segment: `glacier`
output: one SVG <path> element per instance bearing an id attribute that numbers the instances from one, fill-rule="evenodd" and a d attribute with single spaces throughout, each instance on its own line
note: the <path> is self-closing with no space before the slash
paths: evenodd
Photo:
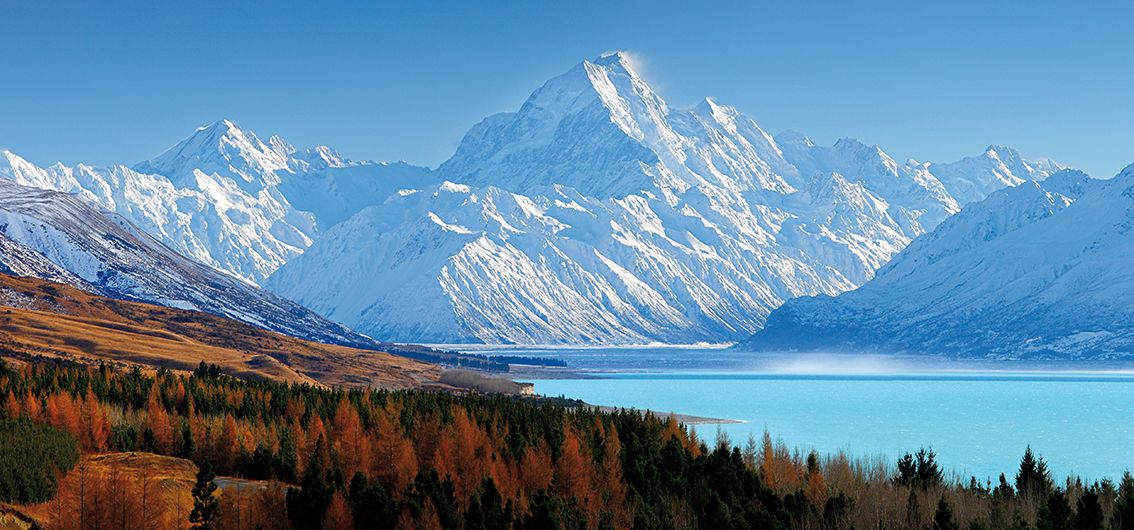
<path id="1" fill-rule="evenodd" d="M 332 319 L 370 335 L 400 342 L 573 343 L 723 342 L 744 339 L 761 328 L 772 309 L 797 296 L 836 295 L 862 285 L 913 240 L 928 233 L 966 205 L 1002 188 L 1044 179 L 1062 167 L 1048 160 L 1027 161 L 1012 149 L 993 145 L 980 154 L 954 163 L 897 162 L 878 147 L 850 139 L 819 147 L 801 133 L 787 132 L 773 137 L 737 110 L 707 98 L 690 109 L 673 108 L 657 95 L 620 52 L 581 62 L 536 90 L 517 111 L 493 115 L 472 127 L 451 157 L 417 185 L 408 185 L 324 231 L 302 254 L 293 255 L 263 285 Z"/>

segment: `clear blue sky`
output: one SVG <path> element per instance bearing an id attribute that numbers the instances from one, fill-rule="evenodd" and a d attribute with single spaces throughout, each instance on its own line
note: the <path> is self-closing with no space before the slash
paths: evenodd
<path id="1" fill-rule="evenodd" d="M 631 50 L 644 60 L 644 75 L 671 104 L 684 107 L 708 95 L 741 109 L 772 133 L 794 128 L 825 144 L 845 135 L 880 145 L 897 158 L 945 161 L 976 153 L 992 142 L 1013 145 L 1029 156 L 1047 156 L 1107 178 L 1134 159 L 1134 14 L 1129 2 L 775 2 L 456 2 L 425 7 L 419 2 L 65 2 L 0 0 L 0 144 L 38 163 L 131 163 L 156 155 L 199 126 L 226 116 L 263 135 L 276 133 L 300 147 L 327 143 L 353 159 L 403 160 L 432 166 L 446 159 L 468 127 L 491 113 L 516 109 L 531 90 L 580 61 L 610 50 Z"/>

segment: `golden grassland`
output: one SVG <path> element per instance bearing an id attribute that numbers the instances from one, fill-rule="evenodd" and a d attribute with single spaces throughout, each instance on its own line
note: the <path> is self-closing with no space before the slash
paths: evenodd
<path id="1" fill-rule="evenodd" d="M 86 363 L 108 362 L 128 367 L 138 366 L 149 369 L 162 367 L 177 371 L 193 370 L 202 361 L 219 366 L 227 373 L 241 378 L 267 378 L 279 381 L 313 383 L 336 386 L 365 386 L 396 389 L 415 388 L 436 384 L 441 372 L 437 366 L 383 352 L 317 343 L 291 337 L 232 320 L 208 314 L 101 297 L 68 286 L 31 278 L 0 275 L 0 307 L 0 330 L 0 347 L 7 360 L 17 360 L 20 355 L 53 357 Z"/>

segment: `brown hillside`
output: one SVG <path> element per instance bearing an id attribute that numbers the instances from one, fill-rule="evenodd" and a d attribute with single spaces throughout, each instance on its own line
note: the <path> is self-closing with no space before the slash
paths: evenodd
<path id="1" fill-rule="evenodd" d="M 236 321 L 204 313 L 112 299 L 95 295 L 64 285 L 31 278 L 0 275 L 0 349 L 5 357 L 17 359 L 21 356 L 49 356 L 90 363 L 105 361 L 129 366 L 164 367 L 175 370 L 192 370 L 202 361 L 220 366 L 228 374 L 243 377 L 262 377 L 285 381 L 315 382 L 330 385 L 369 386 L 388 388 L 410 388 L 433 384 L 441 372 L 437 366 L 381 352 L 316 343 L 286 336 Z"/>

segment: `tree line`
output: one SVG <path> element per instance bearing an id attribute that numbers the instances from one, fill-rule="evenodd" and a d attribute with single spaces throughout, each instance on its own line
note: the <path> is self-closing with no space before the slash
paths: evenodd
<path id="1" fill-rule="evenodd" d="M 98 489 L 103 482 L 79 482 L 80 468 L 68 473 L 56 498 L 100 492 L 98 499 L 58 503 L 59 528 L 82 527 L 131 528 L 197 527 L 328 529 L 399 528 L 413 529 L 788 528 L 808 529 L 903 528 L 1134 529 L 1134 481 L 1127 474 L 1120 483 L 1054 482 L 1042 458 L 1027 450 L 1013 481 L 1002 475 L 996 484 L 947 478 L 929 449 L 905 455 L 896 462 L 799 452 L 766 435 L 737 446 L 722 434 L 709 441 L 671 419 L 633 411 L 602 412 L 589 408 L 561 406 L 563 402 L 494 395 L 328 388 L 304 384 L 238 380 L 204 364 L 191 375 L 159 370 L 153 374 L 47 361 L 13 367 L 0 364 L 0 413 L 10 425 L 49 427 L 87 453 L 144 451 L 190 459 L 199 467 L 196 503 L 186 495 L 161 501 L 152 493 L 150 509 L 133 506 L 150 494 L 141 480 L 118 477 L 119 484 Z M 265 481 L 242 490 L 227 488 L 214 500 L 212 474 Z M 155 509 L 175 514 L 163 522 L 152 520 Z M 20 503 L 40 498 L 7 497 Z M 57 467 L 62 474 L 68 466 L 65 458 Z"/>

